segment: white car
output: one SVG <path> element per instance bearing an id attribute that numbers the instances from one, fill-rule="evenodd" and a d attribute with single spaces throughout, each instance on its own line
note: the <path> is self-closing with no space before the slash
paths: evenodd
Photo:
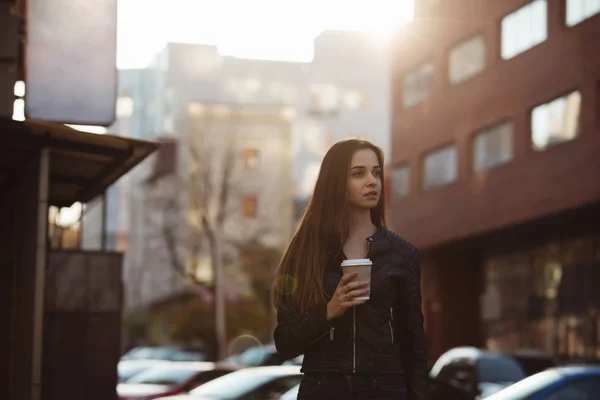
<path id="1" fill-rule="evenodd" d="M 270 400 L 279 400 L 281 396 L 295 386 L 298 385 L 302 378 L 302 374 L 299 366 L 264 366 L 260 367 L 250 367 L 239 370 L 208 382 L 184 395 L 165 397 L 160 399 L 165 400 L 236 400 L 243 399 Z"/>

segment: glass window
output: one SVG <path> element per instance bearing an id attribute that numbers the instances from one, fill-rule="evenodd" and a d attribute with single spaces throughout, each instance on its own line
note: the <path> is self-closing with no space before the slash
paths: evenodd
<path id="1" fill-rule="evenodd" d="M 396 202 L 408 197 L 410 190 L 410 169 L 408 165 L 403 165 L 395 167 L 392 171 L 392 200 Z"/>
<path id="2" fill-rule="evenodd" d="M 577 137 L 579 128 L 579 119 L 581 103 L 581 96 L 579 92 L 575 91 L 568 95 L 538 106 L 533 109 L 531 117 L 531 131 L 533 148 L 538 151 L 544 150 L 553 145 L 570 141 Z"/>
<path id="3" fill-rule="evenodd" d="M 424 161 L 424 175 L 423 186 L 425 189 L 429 189 L 444 186 L 456 181 L 458 173 L 457 162 L 457 149 L 455 145 L 450 145 L 434 151 L 426 155 Z"/>
<path id="4" fill-rule="evenodd" d="M 346 108 L 352 110 L 367 109 L 367 96 L 365 91 L 353 90 L 346 90 L 343 96 L 343 102 Z"/>
<path id="5" fill-rule="evenodd" d="M 547 0 L 534 0 L 534 1 L 504 17 L 501 23 L 501 29 L 502 33 L 501 42 L 501 55 L 504 60 L 509 59 L 543 42 L 547 39 Z"/>
<path id="6" fill-rule="evenodd" d="M 168 386 L 181 384 L 200 372 L 196 369 L 182 368 L 158 367 L 154 367 L 133 376 L 126 382 L 130 383 L 151 384 L 164 385 L 168 385 Z"/>
<path id="7" fill-rule="evenodd" d="M 409 73 L 404 78 L 403 103 L 405 108 L 408 108 L 417 105 L 429 97 L 432 89 L 433 81 L 433 65 L 428 63 Z"/>
<path id="8" fill-rule="evenodd" d="M 480 132 L 475 136 L 474 143 L 474 170 L 478 172 L 492 168 L 506 163 L 511 161 L 513 157 L 513 145 L 514 125 L 512 121 L 508 121 L 484 130 Z"/>
<path id="9" fill-rule="evenodd" d="M 476 36 L 466 40 L 452 48 L 449 55 L 449 65 L 448 76 L 450 83 L 459 83 L 466 80 L 480 72 L 485 68 L 485 56 L 486 51 L 484 38 L 481 36 Z"/>
<path id="10" fill-rule="evenodd" d="M 123 118 L 128 117 L 132 115 L 134 110 L 134 106 L 133 99 L 128 96 L 122 96 L 117 99 L 116 108 L 116 114 L 117 118 Z"/>
<path id="11" fill-rule="evenodd" d="M 242 204 L 243 212 L 244 216 L 249 217 L 256 217 L 257 213 L 258 203 L 256 196 L 245 196 L 242 200 Z"/>
<path id="12" fill-rule="evenodd" d="M 243 163 L 245 168 L 248 169 L 254 169 L 258 167 L 260 159 L 260 154 L 259 150 L 255 149 L 243 149 Z"/>
<path id="13" fill-rule="evenodd" d="M 599 13 L 600 13 L 600 0 L 566 0 L 566 26 L 572 26 L 576 25 L 585 20 Z"/>
<path id="14" fill-rule="evenodd" d="M 334 84 L 313 84 L 309 86 L 310 98 L 310 107 L 309 112 L 312 114 L 324 115 L 335 114 L 339 111 L 340 95 L 339 89 Z"/>
<path id="15" fill-rule="evenodd" d="M 518 363 L 514 359 L 501 355 L 487 355 L 480 358 L 477 362 L 479 373 L 479 380 L 483 382 L 492 382 L 496 383 L 509 382 L 515 382 L 519 381 L 525 377 L 524 371 Z"/>

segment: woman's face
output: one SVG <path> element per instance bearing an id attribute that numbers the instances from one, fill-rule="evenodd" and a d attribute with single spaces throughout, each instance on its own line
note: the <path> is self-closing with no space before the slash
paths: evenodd
<path id="1" fill-rule="evenodd" d="M 352 158 L 348 178 L 347 191 L 348 201 L 351 206 L 370 209 L 376 207 L 380 199 L 382 182 L 381 181 L 381 168 L 376 153 L 370 149 L 362 149 L 355 152 Z"/>

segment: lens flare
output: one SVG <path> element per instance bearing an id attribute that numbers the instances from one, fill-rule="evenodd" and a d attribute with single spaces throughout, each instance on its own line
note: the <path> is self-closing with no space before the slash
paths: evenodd
<path id="1" fill-rule="evenodd" d="M 262 343 L 255 337 L 251 335 L 240 335 L 231 341 L 228 347 L 229 355 L 238 355 L 248 349 L 252 347 L 262 346 Z"/>
<path id="2" fill-rule="evenodd" d="M 287 295 L 293 294 L 297 289 L 298 284 L 296 279 L 291 275 L 288 274 L 277 277 L 275 281 L 275 290 L 282 294 Z"/>

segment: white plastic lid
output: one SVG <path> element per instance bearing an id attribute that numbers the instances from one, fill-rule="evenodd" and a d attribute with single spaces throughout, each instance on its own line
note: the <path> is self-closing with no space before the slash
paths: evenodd
<path id="1" fill-rule="evenodd" d="M 341 267 L 352 266 L 372 266 L 372 262 L 369 258 L 365 258 L 363 259 L 348 259 L 343 261 L 341 265 Z"/>

